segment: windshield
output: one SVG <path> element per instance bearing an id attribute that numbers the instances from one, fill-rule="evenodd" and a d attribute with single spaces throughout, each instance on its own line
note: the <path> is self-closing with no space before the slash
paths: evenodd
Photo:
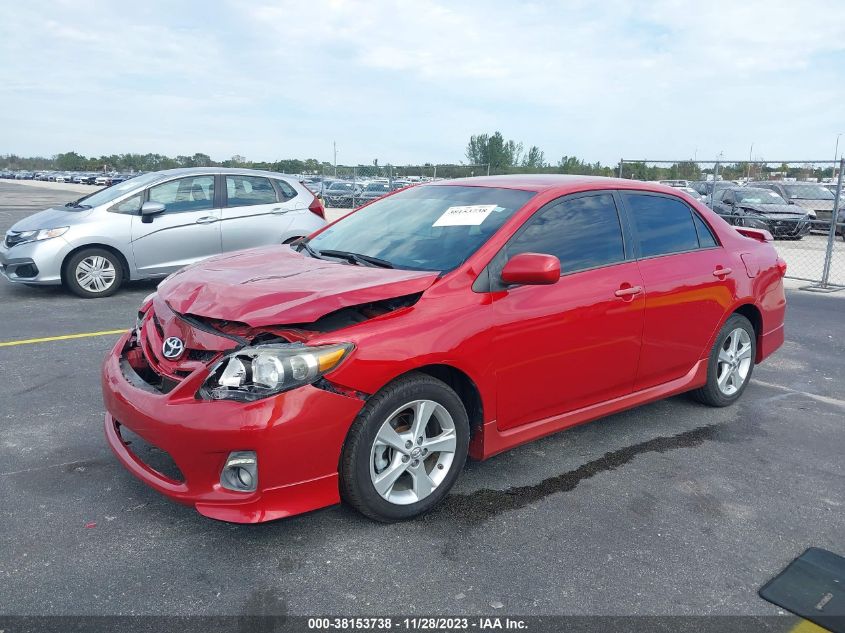
<path id="1" fill-rule="evenodd" d="M 778 204 L 783 205 L 787 202 L 779 195 L 776 192 L 764 189 L 749 189 L 745 190 L 736 190 L 737 201 L 754 204 Z"/>
<path id="2" fill-rule="evenodd" d="M 349 183 L 333 183 L 329 188 L 329 190 L 340 190 L 344 191 L 353 189 L 353 185 Z"/>
<path id="3" fill-rule="evenodd" d="M 78 201 L 85 208 L 103 205 L 135 189 L 146 185 L 162 178 L 161 173 L 153 172 L 126 180 L 120 183 L 103 189 L 83 198 Z"/>
<path id="4" fill-rule="evenodd" d="M 374 183 L 368 185 L 365 190 L 369 192 L 389 192 L 389 187 L 387 184 L 379 183 Z"/>
<path id="5" fill-rule="evenodd" d="M 345 251 L 389 261 L 394 267 L 417 270 L 448 271 L 458 267 L 492 236 L 513 213 L 524 205 L 536 193 L 527 191 L 482 187 L 429 185 L 411 188 L 375 202 L 347 216 L 309 241 L 309 246 L 317 251 L 328 250 Z"/>
<path id="6" fill-rule="evenodd" d="M 791 184 L 789 185 L 784 185 L 785 192 L 790 199 L 819 200 L 833 200 L 834 196 L 829 190 L 817 184 Z"/>

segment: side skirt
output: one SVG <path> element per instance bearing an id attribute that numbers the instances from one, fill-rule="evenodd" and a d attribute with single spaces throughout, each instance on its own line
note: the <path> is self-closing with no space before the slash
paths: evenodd
<path id="1" fill-rule="evenodd" d="M 670 382 L 607 401 L 503 431 L 499 431 L 495 419 L 485 423 L 472 439 L 469 452 L 472 459 L 482 460 L 520 445 L 577 425 L 697 388 L 706 383 L 708 358 L 698 361 L 686 375 Z"/>

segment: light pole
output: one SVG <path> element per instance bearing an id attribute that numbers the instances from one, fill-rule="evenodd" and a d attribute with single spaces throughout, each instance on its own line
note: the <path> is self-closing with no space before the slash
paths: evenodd
<path id="1" fill-rule="evenodd" d="M 750 173 L 751 165 L 753 150 L 754 143 L 752 142 L 750 147 L 749 156 L 748 168 L 747 169 L 746 181 L 750 181 Z"/>

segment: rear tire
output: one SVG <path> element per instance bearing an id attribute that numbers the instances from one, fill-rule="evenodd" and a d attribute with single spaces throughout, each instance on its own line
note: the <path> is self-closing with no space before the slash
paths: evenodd
<path id="1" fill-rule="evenodd" d="M 691 392 L 691 396 L 701 403 L 716 407 L 729 406 L 739 399 L 750 381 L 754 366 L 754 360 L 756 356 L 756 336 L 753 326 L 747 318 L 738 314 L 733 314 L 719 331 L 709 357 L 707 371 L 707 383 L 702 387 Z"/>
<path id="2" fill-rule="evenodd" d="M 340 468 L 340 491 L 343 499 L 367 517 L 383 522 L 407 520 L 429 511 L 444 498 L 458 477 L 465 463 L 469 441 L 469 421 L 463 404 L 456 392 L 443 382 L 425 374 L 411 373 L 389 384 L 369 399 L 350 429 L 342 453 Z"/>
<path id="3" fill-rule="evenodd" d="M 88 248 L 80 251 L 72 256 L 66 263 L 64 269 L 64 282 L 71 292 L 83 298 L 102 298 L 114 295 L 123 283 L 124 269 L 121 259 L 111 251 L 99 248 Z"/>

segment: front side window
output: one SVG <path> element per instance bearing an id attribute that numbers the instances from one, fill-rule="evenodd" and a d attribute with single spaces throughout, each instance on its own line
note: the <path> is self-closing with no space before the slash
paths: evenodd
<path id="1" fill-rule="evenodd" d="M 560 260 L 562 273 L 569 273 L 600 266 L 605 266 L 624 261 L 625 257 L 621 226 L 613 196 L 607 193 L 564 200 L 535 214 L 527 223 L 525 227 L 507 247 L 508 258 L 520 253 L 531 252 L 554 255 Z"/>
<path id="2" fill-rule="evenodd" d="M 680 200 L 661 196 L 626 192 L 622 195 L 631 213 L 631 218 L 639 246 L 639 255 L 644 258 L 693 250 L 699 247 L 698 239 L 690 208 Z"/>
<path id="3" fill-rule="evenodd" d="M 253 205 L 270 204 L 277 202 L 275 191 L 269 179 L 263 177 L 249 176 L 226 176 L 226 185 L 229 207 L 249 206 Z"/>
<path id="4" fill-rule="evenodd" d="M 126 214 L 136 214 L 139 212 L 142 205 L 142 194 L 139 193 L 124 200 L 116 204 L 110 210 L 114 212 Z"/>
<path id="5" fill-rule="evenodd" d="M 535 192 L 500 188 L 444 185 L 426 185 L 403 190 L 392 196 L 380 199 L 356 212 L 348 215 L 310 240 L 309 246 L 318 251 L 330 250 L 351 252 L 385 260 L 397 268 L 437 271 L 447 271 L 458 267 L 492 236 L 513 214 L 534 196 Z"/>
<path id="6" fill-rule="evenodd" d="M 157 202 L 165 205 L 167 213 L 207 210 L 213 208 L 214 200 L 214 176 L 206 175 L 181 178 L 151 187 L 149 191 L 149 201 Z"/>

